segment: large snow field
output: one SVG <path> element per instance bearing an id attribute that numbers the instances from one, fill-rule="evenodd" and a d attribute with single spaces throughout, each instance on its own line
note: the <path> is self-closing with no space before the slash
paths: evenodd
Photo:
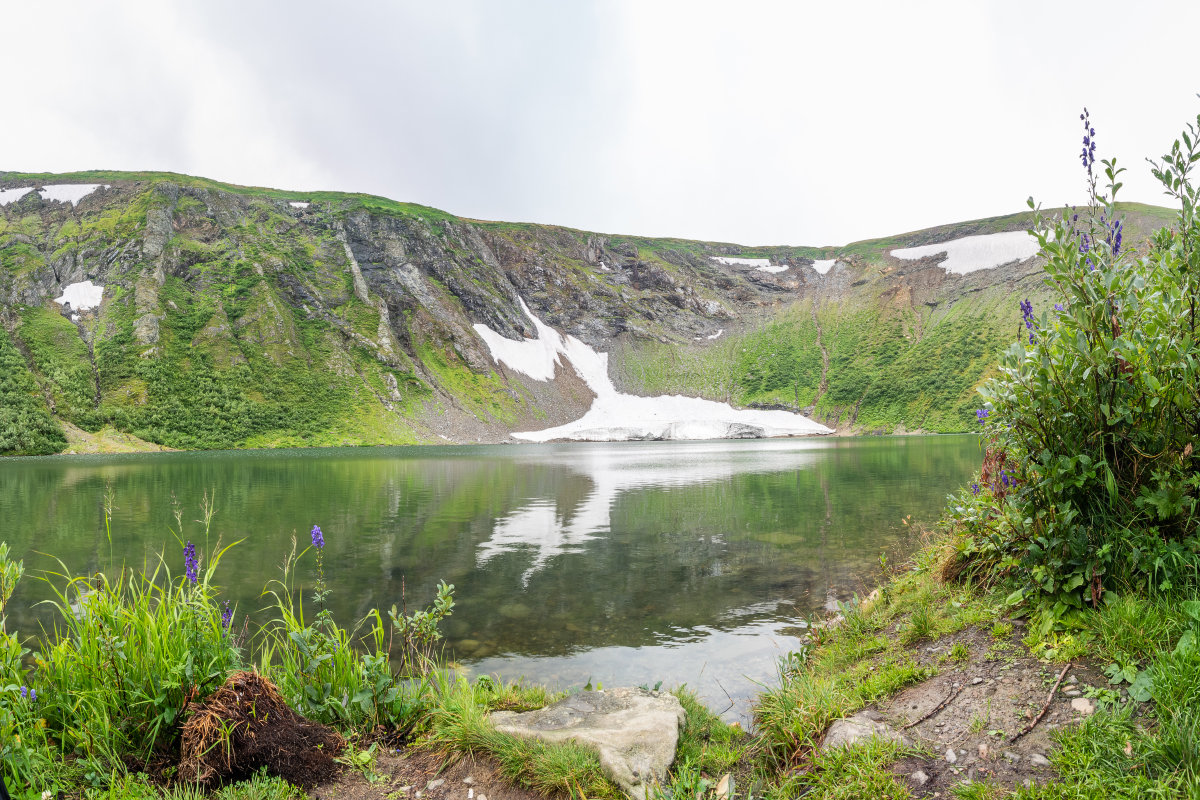
<path id="1" fill-rule="evenodd" d="M 697 439 L 765 437 L 828 434 L 834 431 L 801 415 L 780 411 L 739 410 L 723 403 L 690 397 L 676 396 L 642 397 L 617 392 L 607 372 L 608 354 L 597 352 L 575 337 L 561 334 L 537 318 L 521 299 L 521 310 L 533 321 L 539 337 L 518 342 L 506 338 L 481 323 L 473 326 L 487 345 L 495 361 L 537 380 L 553 380 L 556 365 L 565 368 L 563 357 L 596 395 L 591 407 L 581 418 L 565 425 L 538 431 L 513 433 L 514 438 L 535 442 L 563 439 L 586 441 L 621 441 L 647 439 Z"/>
<path id="2" fill-rule="evenodd" d="M 103 292 L 103 286 L 94 284 L 89 280 L 70 284 L 64 288 L 63 295 L 53 300 L 61 306 L 69 303 L 74 311 L 90 310 L 97 307 L 101 304 Z"/>
<path id="3" fill-rule="evenodd" d="M 103 186 L 99 184 L 64 184 L 62 185 L 47 185 L 38 191 L 44 200 L 76 204 L 84 197 Z M 21 188 L 0 190 L 0 205 L 6 205 L 19 199 L 32 191 L 34 187 Z"/>
<path id="4" fill-rule="evenodd" d="M 947 258 L 939 264 L 949 273 L 964 275 L 976 271 L 1028 259 L 1037 254 L 1039 248 L 1035 239 L 1024 231 L 967 236 L 943 243 L 891 250 L 891 256 L 907 260 L 914 260 L 946 252 Z"/>
<path id="5" fill-rule="evenodd" d="M 816 272 L 823 275 L 829 272 L 829 270 L 833 267 L 837 260 L 838 259 L 829 259 L 825 260 L 814 260 L 812 267 Z"/>

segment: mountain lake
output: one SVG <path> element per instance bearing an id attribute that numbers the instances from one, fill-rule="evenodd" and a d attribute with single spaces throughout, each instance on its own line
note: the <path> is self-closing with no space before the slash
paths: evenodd
<path id="1" fill-rule="evenodd" d="M 265 584 L 278 577 L 294 536 L 302 550 L 315 523 L 325 533 L 324 569 L 332 590 L 330 606 L 339 622 L 350 627 L 372 609 L 405 604 L 410 612 L 432 602 L 439 579 L 455 585 L 455 612 L 442 624 L 450 656 L 470 675 L 490 674 L 568 689 L 586 684 L 687 686 L 727 719 L 749 720 L 751 701 L 762 685 L 775 683 L 778 659 L 796 646 L 806 619 L 868 590 L 881 571 L 881 553 L 894 566 L 916 545 L 916 530 L 937 520 L 949 495 L 963 485 L 981 462 L 978 437 L 967 435 L 713 441 L 232 451 L 0 459 L 0 527 L 14 557 L 24 559 L 27 574 L 6 611 L 8 630 L 32 635 L 53 618 L 38 602 L 53 596 L 42 576 L 67 569 L 72 576 L 159 564 L 160 553 L 174 575 L 183 573 L 182 539 L 194 541 L 202 557 L 240 539 L 219 564 L 215 580 L 241 617 L 263 618 Z M 299 563 L 297 583 L 308 595 L 316 565 L 311 551 Z M 216 508 L 207 537 L 202 520 L 206 495 Z M 109 533 L 105 526 L 106 494 L 113 505 Z"/>

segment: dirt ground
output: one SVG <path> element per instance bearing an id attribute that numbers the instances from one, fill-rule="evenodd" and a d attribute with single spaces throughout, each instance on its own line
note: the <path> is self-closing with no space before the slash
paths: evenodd
<path id="1" fill-rule="evenodd" d="M 546 800 L 543 796 L 531 791 L 515 787 L 501 776 L 495 762 L 488 759 L 465 756 L 447 758 L 444 754 L 416 749 L 400 750 L 391 749 L 377 753 L 373 770 L 369 776 L 358 770 L 347 768 L 334 780 L 320 785 L 308 793 L 311 800 Z"/>
<path id="2" fill-rule="evenodd" d="M 897 693 L 875 709 L 879 717 L 936 754 L 927 758 L 908 757 L 896 763 L 892 769 L 916 797 L 949 797 L 951 786 L 966 781 L 988 781 L 1009 788 L 1030 782 L 1043 784 L 1056 776 L 1045 757 L 1054 746 L 1050 736 L 1056 730 L 1079 721 L 1094 711 L 1095 701 L 1084 697 L 1085 686 L 1108 687 L 1107 679 L 1094 668 L 1070 664 L 1053 696 L 1049 695 L 1063 668 L 1032 659 L 1017 642 L 1023 634 L 1020 621 L 1011 621 L 1015 627 L 1010 643 L 999 642 L 977 629 L 968 629 L 918 649 L 920 661 L 934 663 L 960 641 L 970 649 L 970 658 L 959 666 L 945 660 L 935 677 Z M 1045 706 L 1047 713 L 1022 735 Z"/>

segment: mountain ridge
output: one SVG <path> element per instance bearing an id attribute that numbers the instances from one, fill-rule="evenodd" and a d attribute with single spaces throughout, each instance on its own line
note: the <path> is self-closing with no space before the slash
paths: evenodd
<path id="1" fill-rule="evenodd" d="M 561 226 L 469 220 L 429 207 L 368 195 L 245 187 L 171 173 L 75 172 L 68 174 L 0 172 L 0 190 L 88 181 L 107 185 L 71 204 L 47 201 L 34 192 L 0 205 L 0 370 L 8 411 L 0 413 L 0 454 L 46 453 L 68 448 L 58 419 L 92 433 L 110 429 L 161 446 L 185 448 L 511 441 L 513 431 L 552 428 L 583 416 L 593 396 L 565 364 L 552 382 L 533 380 L 497 363 L 472 326 L 481 324 L 512 340 L 535 336 L 534 325 L 518 306 L 523 299 L 544 322 L 610 355 L 609 372 L 618 389 L 634 394 L 689 394 L 743 406 L 805 411 L 819 421 L 846 432 L 969 429 L 973 390 L 1020 319 L 1015 294 L 1043 295 L 1036 260 L 949 276 L 937 256 L 904 262 L 887 251 L 949 237 L 1021 229 L 1030 212 L 955 224 L 837 247 L 766 246 L 594 233 Z M 105 287 L 99 309 L 69 310 L 53 302 L 68 287 L 86 279 Z M 1130 205 L 1127 241 L 1136 242 L 1170 211 Z M 715 258 L 768 259 L 774 272 Z"/>

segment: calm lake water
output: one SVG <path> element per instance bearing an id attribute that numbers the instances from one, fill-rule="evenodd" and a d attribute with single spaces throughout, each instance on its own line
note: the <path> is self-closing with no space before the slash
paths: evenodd
<path id="1" fill-rule="evenodd" d="M 757 686 L 774 682 L 776 659 L 795 645 L 800 619 L 870 586 L 885 550 L 893 561 L 914 543 L 902 517 L 919 524 L 936 521 L 948 494 L 964 483 L 980 462 L 978 439 L 970 436 L 290 450 L 0 459 L 0 531 L 28 572 L 8 611 L 8 628 L 33 633 L 45 615 L 35 604 L 50 594 L 37 575 L 62 561 L 73 574 L 156 562 L 162 552 L 177 575 L 183 567 L 173 508 L 182 510 L 183 536 L 206 548 L 200 519 L 205 492 L 217 507 L 207 547 L 243 539 L 221 562 L 217 581 L 242 614 L 263 608 L 261 590 L 279 571 L 294 534 L 303 548 L 314 523 L 325 531 L 325 571 L 334 589 L 331 606 L 344 625 L 399 601 L 404 583 L 409 610 L 428 604 L 440 579 L 456 585 L 456 612 L 443 626 L 454 656 L 473 674 L 496 674 L 569 688 L 600 680 L 605 686 L 686 683 L 728 718 L 746 719 Z M 103 526 L 106 485 L 114 499 L 111 548 Z M 302 584 L 311 585 L 312 559 L 300 564 Z"/>

